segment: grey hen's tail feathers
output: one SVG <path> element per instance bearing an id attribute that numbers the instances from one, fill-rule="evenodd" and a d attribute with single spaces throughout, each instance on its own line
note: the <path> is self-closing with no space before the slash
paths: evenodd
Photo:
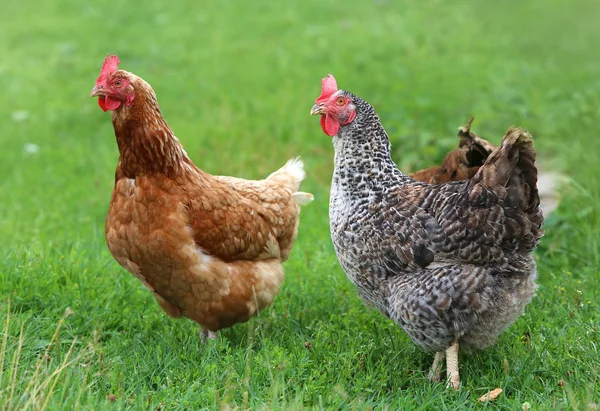
<path id="1" fill-rule="evenodd" d="M 504 136 L 499 148 L 490 155 L 474 178 L 484 186 L 497 192 L 501 198 L 505 196 L 505 202 L 508 207 L 517 207 L 527 213 L 535 213 L 540 203 L 537 185 L 538 171 L 535 164 L 536 152 L 533 146 L 533 138 L 527 131 L 516 127 L 511 127 Z"/>
<path id="2" fill-rule="evenodd" d="M 531 135 L 523 129 L 511 127 L 503 138 L 499 148 L 490 155 L 471 181 L 469 192 L 469 203 L 475 207 L 486 207 L 489 202 L 493 203 L 497 200 L 503 211 L 505 231 L 504 235 L 505 247 L 515 247 L 521 251 L 530 252 L 536 247 L 543 233 L 543 217 L 537 185 L 538 172 L 535 163 L 536 153 Z"/>

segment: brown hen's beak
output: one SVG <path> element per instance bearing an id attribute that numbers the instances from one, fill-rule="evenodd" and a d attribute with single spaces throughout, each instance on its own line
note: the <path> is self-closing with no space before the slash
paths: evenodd
<path id="1" fill-rule="evenodd" d="M 103 86 L 99 85 L 100 86 L 94 86 L 90 93 L 90 97 L 103 96 L 105 96 L 105 92 Z"/>
<path id="2" fill-rule="evenodd" d="M 324 110 L 324 103 L 318 103 L 320 104 L 315 104 L 312 108 L 310 112 L 310 115 L 314 115 L 319 114 L 323 115 L 326 114 Z"/>

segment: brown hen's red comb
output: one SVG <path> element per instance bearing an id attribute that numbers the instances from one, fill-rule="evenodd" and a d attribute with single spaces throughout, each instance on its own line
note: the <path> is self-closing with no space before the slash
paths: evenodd
<path id="1" fill-rule="evenodd" d="M 118 66 L 120 62 L 119 58 L 115 55 L 111 56 L 112 55 L 107 55 L 102 65 L 100 74 L 96 82 L 96 86 L 100 85 L 104 85 L 110 75 L 118 70 Z"/>
<path id="2" fill-rule="evenodd" d="M 325 101 L 333 94 L 338 90 L 337 84 L 336 80 L 332 74 L 328 74 L 328 76 L 322 79 L 322 90 L 321 95 L 317 98 L 316 103 L 320 103 Z"/>

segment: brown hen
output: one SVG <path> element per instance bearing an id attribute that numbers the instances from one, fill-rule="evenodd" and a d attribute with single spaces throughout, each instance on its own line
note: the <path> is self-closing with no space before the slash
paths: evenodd
<path id="1" fill-rule="evenodd" d="M 451 151 L 447 154 L 440 166 L 436 166 L 425 169 L 409 174 L 415 180 L 432 184 L 442 184 L 447 182 L 464 180 L 472 178 L 483 164 L 487 158 L 496 148 L 496 147 L 473 133 L 470 129 L 474 118 L 471 118 L 467 125 L 459 128 L 458 136 L 460 140 L 458 148 Z"/>
<path id="2" fill-rule="evenodd" d="M 262 181 L 250 181 L 231 177 L 213 176 L 196 167 L 163 118 L 153 90 L 147 82 L 132 73 L 118 69 L 119 58 L 107 56 L 95 86 L 89 95 L 99 97 L 99 105 L 105 111 L 110 110 L 120 155 L 115 177 L 115 184 L 106 221 L 106 240 L 113 257 L 128 271 L 141 280 L 154 295 L 162 308 L 172 317 L 185 316 L 200 324 L 202 340 L 216 337 L 216 331 L 247 320 L 272 303 L 284 279 L 283 261 L 288 258 L 297 235 L 300 207 L 313 199 L 312 194 L 297 192 L 305 175 L 302 162 L 298 159 L 288 161 L 286 165 Z"/>

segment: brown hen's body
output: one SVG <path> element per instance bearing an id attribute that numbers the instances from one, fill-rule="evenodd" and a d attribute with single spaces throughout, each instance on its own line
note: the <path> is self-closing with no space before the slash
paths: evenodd
<path id="1" fill-rule="evenodd" d="M 126 269 L 142 281 L 169 315 L 175 317 L 186 316 L 199 324 L 204 332 L 218 330 L 246 320 L 272 303 L 284 279 L 283 261 L 287 259 L 297 235 L 300 206 L 312 200 L 312 195 L 297 191 L 305 175 L 300 160 L 293 160 L 264 180 L 251 181 L 230 177 L 212 176 L 196 167 L 162 117 L 152 87 L 142 79 L 126 71 L 117 71 L 111 75 L 127 77 L 136 95 L 130 104 L 121 104 L 113 113 L 113 123 L 120 154 L 115 177 L 115 184 L 106 221 L 106 240 L 112 255 Z"/>
<path id="2" fill-rule="evenodd" d="M 467 125 L 459 128 L 458 136 L 460 140 L 458 148 L 451 151 L 447 154 L 440 166 L 436 166 L 425 169 L 409 174 L 410 177 L 418 181 L 425 182 L 431 184 L 440 184 L 452 181 L 459 181 L 469 179 L 473 177 L 484 163 L 487 158 L 496 148 L 494 145 L 474 134 L 470 129 L 473 119 L 472 117 Z"/>

